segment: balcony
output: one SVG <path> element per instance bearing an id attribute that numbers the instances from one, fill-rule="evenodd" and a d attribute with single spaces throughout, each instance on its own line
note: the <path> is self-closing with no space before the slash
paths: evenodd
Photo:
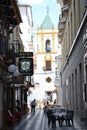
<path id="1" fill-rule="evenodd" d="M 59 79 L 55 78 L 55 83 L 54 81 L 55 87 L 57 87 L 59 86 Z"/>
<path id="2" fill-rule="evenodd" d="M 43 71 L 51 71 L 53 69 L 50 67 L 43 67 Z"/>
<path id="3" fill-rule="evenodd" d="M 67 16 L 66 15 L 62 15 L 62 13 L 59 17 L 60 24 L 61 23 L 65 23 L 67 18 Z"/>
<path id="4" fill-rule="evenodd" d="M 58 34 L 58 38 L 62 39 L 63 35 L 63 33 L 59 32 Z"/>
<path id="5" fill-rule="evenodd" d="M 14 40 L 13 43 L 15 51 L 15 56 L 18 57 L 19 57 L 20 49 L 20 45 L 19 40 Z"/>
<path id="6" fill-rule="evenodd" d="M 8 43 L 7 38 L 0 33 L 0 58 L 3 62 L 4 57 L 8 56 L 7 55 L 8 47 Z"/>
<path id="7" fill-rule="evenodd" d="M 45 48 L 46 52 L 51 52 L 51 48 L 50 47 L 46 47 L 48 48 Z"/>
<path id="8" fill-rule="evenodd" d="M 61 40 L 62 39 L 58 38 L 58 43 L 61 44 Z"/>
<path id="9" fill-rule="evenodd" d="M 69 6 L 69 4 L 65 4 L 62 8 L 62 12 L 68 12 Z"/>
<path id="10" fill-rule="evenodd" d="M 16 62 L 15 52 L 15 48 L 13 44 L 11 43 L 8 44 L 8 49 L 7 54 L 4 58 L 4 62 L 8 65 L 13 64 L 11 63 L 15 64 Z"/>
<path id="11" fill-rule="evenodd" d="M 71 0 L 63 0 L 63 4 L 66 4 L 71 2 Z"/>
<path id="12" fill-rule="evenodd" d="M 58 26 L 58 30 L 61 30 L 59 31 L 64 30 L 65 26 L 64 28 L 64 25 L 59 22 Z"/>
<path id="13" fill-rule="evenodd" d="M 16 1 L 8 0 L 9 1 L 4 0 L 0 0 L 0 16 L 5 16 L 5 20 L 7 18 L 10 24 L 10 25 L 15 26 L 22 22 L 22 21 L 19 9 L 17 5 L 17 2 Z"/>

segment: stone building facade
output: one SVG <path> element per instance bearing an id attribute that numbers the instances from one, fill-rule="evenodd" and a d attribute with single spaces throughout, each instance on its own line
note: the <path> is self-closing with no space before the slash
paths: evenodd
<path id="1" fill-rule="evenodd" d="M 87 80 L 86 61 L 86 40 L 87 18 L 87 2 L 86 0 L 57 0 L 57 2 L 59 2 L 61 1 L 61 11 L 60 18 L 58 26 L 59 31 L 58 36 L 60 40 L 60 44 L 62 45 L 62 81 L 63 99 L 63 106 L 74 110 L 75 114 L 75 115 L 80 123 L 84 124 L 86 127 L 86 123 L 83 121 L 86 121 L 87 113 Z M 85 49 L 84 47 L 85 44 Z M 86 120 L 83 120 L 84 119 Z"/>

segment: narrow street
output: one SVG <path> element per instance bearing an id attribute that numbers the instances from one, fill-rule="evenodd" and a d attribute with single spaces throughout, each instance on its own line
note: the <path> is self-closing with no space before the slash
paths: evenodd
<path id="1" fill-rule="evenodd" d="M 0 0 L 0 130 L 87 130 L 87 0 Z M 36 107 L 36 114 L 31 114 L 32 107 L 31 104 L 33 100 L 37 101 L 32 105 Z M 51 110 L 49 111 L 43 111 L 42 107 L 45 110 Z M 59 112 L 58 107 L 62 107 Z M 68 115 L 71 110 L 71 116 Z M 50 122 L 53 124 L 49 127 Z M 51 127 L 55 125 L 55 128 Z M 56 112 L 56 107 L 58 108 Z M 74 123 L 72 122 L 74 118 Z M 55 109 L 55 111 L 52 110 Z"/>
<path id="2" fill-rule="evenodd" d="M 28 129 L 33 130 L 40 130 L 38 129 L 43 130 L 43 124 L 44 120 L 43 115 L 43 111 L 39 109 L 37 109 L 35 114 L 32 114 L 30 113 L 24 117 L 20 123 L 21 124 L 18 123 L 14 128 L 14 130 L 21 130 L 19 129 L 24 130 L 30 130 Z"/>
<path id="3" fill-rule="evenodd" d="M 44 114 L 43 109 L 36 109 L 36 113 L 34 114 L 32 114 L 30 113 L 23 117 L 22 121 L 19 123 L 17 123 L 13 130 L 87 130 L 85 128 L 81 128 L 79 125 L 78 127 L 74 121 L 74 128 L 73 126 L 67 127 L 66 126 L 64 123 L 62 127 L 59 127 L 58 122 L 56 122 L 56 126 L 57 124 L 56 128 L 54 128 L 50 127 L 52 126 L 48 127 L 47 120 L 47 116 Z"/>

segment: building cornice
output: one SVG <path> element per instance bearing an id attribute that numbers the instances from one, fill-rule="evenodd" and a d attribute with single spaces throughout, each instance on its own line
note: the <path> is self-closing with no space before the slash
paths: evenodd
<path id="1" fill-rule="evenodd" d="M 40 35 L 45 34 L 43 35 L 48 34 L 57 34 L 59 32 L 46 32 L 40 31 L 42 32 L 37 32 L 37 35 Z"/>
<path id="2" fill-rule="evenodd" d="M 72 45 L 68 55 L 68 58 L 70 56 L 72 52 L 75 45 L 77 39 L 82 28 L 84 23 L 87 16 L 87 10 L 84 15 L 80 25 L 76 35 Z"/>
<path id="3" fill-rule="evenodd" d="M 49 55 L 53 54 L 51 55 L 56 54 L 58 53 L 56 52 L 52 52 L 48 53 L 44 52 L 37 52 L 34 54 L 38 55 L 38 54 L 42 55 L 41 54 L 43 55 L 44 54 L 46 55 L 51 54 Z"/>

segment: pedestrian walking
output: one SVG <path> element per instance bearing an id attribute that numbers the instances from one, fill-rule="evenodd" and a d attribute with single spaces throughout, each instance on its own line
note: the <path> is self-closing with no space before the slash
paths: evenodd
<path id="1" fill-rule="evenodd" d="M 17 107 L 18 112 L 21 112 L 21 104 L 19 100 L 16 100 L 17 104 L 16 109 Z"/>
<path id="2" fill-rule="evenodd" d="M 35 115 L 35 111 L 36 103 L 36 99 L 34 99 L 31 103 L 31 113 L 34 113 Z"/>
<path id="3" fill-rule="evenodd" d="M 56 98 L 54 101 L 54 107 L 56 104 Z"/>

